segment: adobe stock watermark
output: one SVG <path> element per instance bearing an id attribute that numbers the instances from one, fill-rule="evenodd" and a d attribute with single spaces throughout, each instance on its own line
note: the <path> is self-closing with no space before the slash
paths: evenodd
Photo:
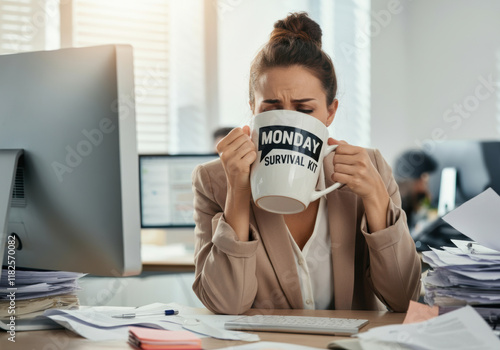
<path id="1" fill-rule="evenodd" d="M 41 30 L 47 27 L 49 22 L 54 19 L 59 17 L 60 13 L 59 9 L 61 5 L 67 5 L 71 0 L 40 0 L 36 2 L 38 10 L 30 16 L 29 20 L 26 24 L 22 25 L 20 34 L 6 34 L 5 39 L 7 39 L 6 49 L 15 52 L 22 51 L 22 44 L 31 42 L 35 36 L 39 34 Z"/>
<path id="2" fill-rule="evenodd" d="M 94 129 L 82 129 L 82 138 L 74 144 L 65 146 L 66 153 L 64 160 L 52 162 L 51 166 L 59 182 L 63 183 L 65 174 L 72 174 L 78 166 L 80 166 L 102 143 L 107 135 L 111 134 L 118 129 L 118 123 L 125 122 L 135 115 L 134 114 L 136 103 L 141 103 L 150 95 L 151 91 L 162 84 L 164 77 L 161 69 L 158 65 L 153 69 L 149 69 L 147 73 L 137 85 L 134 91 L 127 93 L 120 94 L 110 105 L 110 111 L 118 115 L 118 122 L 110 118 L 106 117 L 102 118 L 98 123 Z"/>
<path id="3" fill-rule="evenodd" d="M 149 68 L 146 73 L 147 73 L 141 80 L 135 83 L 136 88 L 133 93 L 125 94 L 120 95 L 111 105 L 111 110 L 119 115 L 121 121 L 128 119 L 132 115 L 132 111 L 134 111 L 137 104 L 139 103 L 145 102 L 146 98 L 150 95 L 153 90 L 164 84 L 167 77 L 163 70 L 158 63 L 154 68 Z"/>
<path id="4" fill-rule="evenodd" d="M 59 182 L 63 182 L 63 175 L 73 173 L 75 169 L 84 161 L 84 158 L 89 156 L 93 151 L 97 147 L 102 143 L 105 135 L 113 132 L 117 127 L 110 118 L 104 118 L 100 120 L 98 127 L 90 130 L 86 129 L 82 130 L 83 138 L 74 146 L 69 145 L 65 148 L 67 152 L 64 163 L 54 161 L 51 165 L 57 178 L 58 178 Z"/>
<path id="5" fill-rule="evenodd" d="M 243 3 L 243 0 L 213 0 L 212 2 L 215 7 L 216 7 L 219 20 L 223 20 L 227 13 L 234 11 L 237 7 Z"/>
<path id="6" fill-rule="evenodd" d="M 371 38 L 376 37 L 381 33 L 383 29 L 388 27 L 392 21 L 394 17 L 402 12 L 404 8 L 400 0 L 390 0 L 387 4 L 387 8 L 377 11 L 371 11 L 370 16 L 371 20 L 365 25 L 361 26 L 360 30 L 356 32 L 353 44 L 343 42 L 340 44 L 340 48 L 348 63 L 350 63 L 353 57 L 357 52 L 357 50 L 369 48 L 371 40 Z"/>
<path id="7" fill-rule="evenodd" d="M 16 237 L 15 235 L 9 235 L 7 238 L 7 273 L 8 283 L 6 299 L 9 302 L 7 310 L 8 315 L 5 321 L 7 327 L 8 341 L 15 343 L 16 341 L 16 294 L 17 290 L 16 283 L 16 261 L 15 257 Z"/>
<path id="8" fill-rule="evenodd" d="M 129 281 L 127 281 L 127 278 L 122 277 L 116 270 L 112 270 L 110 275 L 115 277 L 107 278 L 107 282 L 105 286 L 99 289 L 95 294 L 91 296 L 87 296 L 84 298 L 79 298 L 82 305 L 96 306 L 100 306 L 105 305 L 115 296 L 124 291 L 125 288 L 129 285 Z"/>
<path id="9" fill-rule="evenodd" d="M 474 112 L 477 111 L 482 102 L 488 99 L 495 94 L 498 83 L 493 80 L 493 76 L 491 74 L 486 77 L 480 76 L 478 78 L 478 82 L 474 88 L 473 93 L 467 96 L 459 102 L 454 104 L 443 112 L 442 116 L 442 120 L 447 124 L 447 128 L 443 127 L 437 127 L 432 130 L 430 134 L 430 138 L 422 140 L 416 138 L 415 143 L 417 147 L 431 154 L 435 150 L 436 144 L 445 141 L 448 137 L 449 129 L 454 131 L 459 129 L 463 126 L 464 121 L 472 117 Z"/>

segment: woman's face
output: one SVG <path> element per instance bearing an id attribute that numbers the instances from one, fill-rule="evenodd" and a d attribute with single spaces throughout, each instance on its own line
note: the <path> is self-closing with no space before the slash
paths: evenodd
<path id="1" fill-rule="evenodd" d="M 272 68 L 266 71 L 261 75 L 256 83 L 255 90 L 255 100 L 251 106 L 254 114 L 258 114 L 269 110 L 280 109 L 293 110 L 304 113 L 309 114 L 329 126 L 333 120 L 338 106 L 338 100 L 335 99 L 330 105 L 327 105 L 326 98 L 326 94 L 323 89 L 320 80 L 306 69 L 296 65 L 288 67 L 280 67 Z"/>

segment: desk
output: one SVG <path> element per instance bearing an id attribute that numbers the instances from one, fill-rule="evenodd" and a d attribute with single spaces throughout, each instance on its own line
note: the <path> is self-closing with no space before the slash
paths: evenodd
<path id="1" fill-rule="evenodd" d="M 178 273 L 193 272 L 195 271 L 194 260 L 194 254 L 187 254 L 183 256 L 167 258 L 159 260 L 144 260 L 142 263 L 142 272 Z"/>
<path id="2" fill-rule="evenodd" d="M 67 349 L 78 350 L 133 349 L 129 345 L 122 341 L 104 342 L 93 342 L 79 336 L 67 330 L 56 330 L 52 331 L 16 332 L 16 343 L 8 342 L 6 332 L 0 336 L 0 349 L 47 350 L 60 350 Z M 397 324 L 402 323 L 406 313 L 397 313 L 370 311 L 319 310 L 272 310 L 251 310 L 246 314 L 250 315 L 262 313 L 267 314 L 331 317 L 356 318 L 368 319 L 370 321 L 368 325 L 362 328 L 362 331 L 375 327 L 391 324 Z M 336 338 L 341 339 L 346 337 L 338 337 L 319 335 L 313 335 L 278 333 L 259 332 L 262 341 L 272 341 L 312 346 L 320 348 L 326 348 L 327 343 Z M 209 338 L 202 338 L 203 349 L 215 349 L 242 344 L 249 344 L 245 342 L 227 341 Z"/>
<path id="3" fill-rule="evenodd" d="M 160 245 L 143 244 L 141 248 L 142 260 L 142 272 L 163 273 L 195 272 L 194 261 L 194 251 L 186 249 L 184 244 Z"/>

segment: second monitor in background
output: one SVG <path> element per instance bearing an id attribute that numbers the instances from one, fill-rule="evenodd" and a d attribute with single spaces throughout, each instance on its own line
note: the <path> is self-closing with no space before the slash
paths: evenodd
<path id="1" fill-rule="evenodd" d="M 429 179 L 429 188 L 432 194 L 432 203 L 433 207 L 437 207 L 446 198 L 440 198 L 442 183 L 444 179 L 445 185 L 455 181 L 455 203 L 454 207 L 457 207 L 490 187 L 500 194 L 500 141 L 453 140 L 449 140 L 436 145 L 432 152 L 428 153 L 435 158 L 438 164 L 438 168 L 431 175 Z M 449 181 L 445 179 L 450 168 L 456 171 L 455 180 L 452 175 Z"/>
<path id="2" fill-rule="evenodd" d="M 435 145 L 430 154 L 439 165 L 429 178 L 429 187 L 432 197 L 431 206 L 440 208 L 438 220 L 431 222 L 413 235 L 418 250 L 427 250 L 429 247 L 452 246 L 451 239 L 468 239 L 440 218 L 443 215 L 479 194 L 489 187 L 500 194 L 500 141 L 450 140 Z"/>
<path id="3" fill-rule="evenodd" d="M 139 156 L 140 178 L 141 218 L 141 228 L 194 228 L 195 224 L 193 218 L 193 197 L 191 175 L 197 165 L 219 158 L 217 154 L 192 154 L 190 155 L 143 155 Z"/>

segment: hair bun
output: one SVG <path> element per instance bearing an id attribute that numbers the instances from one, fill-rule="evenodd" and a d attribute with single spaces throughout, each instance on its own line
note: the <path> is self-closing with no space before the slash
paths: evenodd
<path id="1" fill-rule="evenodd" d="M 322 31 L 319 25 L 309 17 L 307 13 L 303 12 L 299 12 L 297 13 L 290 13 L 285 19 L 277 21 L 274 25 L 274 29 L 271 34 L 270 38 L 270 42 L 290 41 L 292 39 L 299 39 L 305 41 L 312 41 L 321 48 L 321 44 Z"/>

